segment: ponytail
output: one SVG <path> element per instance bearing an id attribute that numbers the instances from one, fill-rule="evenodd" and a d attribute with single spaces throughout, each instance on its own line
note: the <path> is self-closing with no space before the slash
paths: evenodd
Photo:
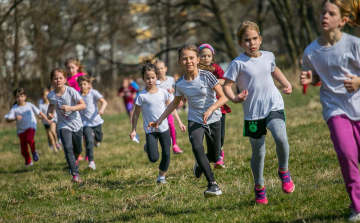
<path id="1" fill-rule="evenodd" d="M 207 65 L 200 61 L 198 65 L 197 66 L 198 68 L 204 70 L 212 72 L 215 70 L 215 67 L 211 65 Z"/>
<path id="2" fill-rule="evenodd" d="M 360 26 L 360 5 L 359 0 L 349 0 L 349 4 L 351 17 L 347 23 L 351 26 L 355 27 L 356 26 Z"/>

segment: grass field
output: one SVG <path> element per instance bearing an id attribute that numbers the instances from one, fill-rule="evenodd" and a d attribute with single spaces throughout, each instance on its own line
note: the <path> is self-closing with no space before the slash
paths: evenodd
<path id="1" fill-rule="evenodd" d="M 242 137 L 243 119 L 242 106 L 229 103 L 233 111 L 226 119 L 225 159 L 226 169 L 215 171 L 215 177 L 223 193 L 220 197 L 206 199 L 202 196 L 207 184 L 205 178 L 195 179 L 192 172 L 194 159 L 186 133 L 181 133 L 178 129 L 178 144 L 185 153 L 178 155 L 171 155 L 171 161 L 167 177 L 168 184 L 159 186 L 155 184 L 158 171 L 158 163 L 150 163 L 143 149 L 145 138 L 142 128 L 142 118 L 138 124 L 140 144 L 133 143 L 127 135 L 132 131 L 126 114 L 104 116 L 104 142 L 94 151 L 97 171 L 86 171 L 86 161 L 80 162 L 80 175 L 84 183 L 71 184 L 63 151 L 55 154 L 47 148 L 46 133 L 40 124 L 35 138 L 40 159 L 33 167 L 25 168 L 21 152 L 15 126 L 0 128 L 0 222 L 220 222 L 346 222 L 350 212 L 348 208 L 349 202 L 327 126 L 322 118 L 317 88 L 310 88 L 307 96 L 302 95 L 300 90 L 296 90 L 289 96 L 284 96 L 287 120 L 287 128 L 290 147 L 290 168 L 296 189 L 290 196 L 282 192 L 281 183 L 277 176 L 277 160 L 274 142 L 269 132 L 266 141 L 267 152 L 264 175 L 269 205 L 256 205 L 254 201 L 253 182 L 250 166 L 251 148 L 247 138 Z M 181 114 L 182 121 L 186 123 L 186 114 Z"/>

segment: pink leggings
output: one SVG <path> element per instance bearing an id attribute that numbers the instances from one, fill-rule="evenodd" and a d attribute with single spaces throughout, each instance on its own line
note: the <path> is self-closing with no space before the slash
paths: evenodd
<path id="1" fill-rule="evenodd" d="M 346 115 L 338 115 L 330 118 L 327 122 L 331 134 L 331 138 L 338 158 L 341 169 L 342 175 L 345 183 L 346 189 L 349 195 L 351 202 L 350 208 L 357 212 L 360 212 L 360 175 L 358 167 L 358 164 L 360 156 L 359 149 L 360 151 L 360 121 L 353 121 L 349 119 Z"/>
<path id="2" fill-rule="evenodd" d="M 172 143 L 173 145 L 177 145 L 176 140 L 176 131 L 175 127 L 174 120 L 173 116 L 171 114 L 167 117 L 168 121 L 169 127 L 171 139 L 172 139 Z"/>

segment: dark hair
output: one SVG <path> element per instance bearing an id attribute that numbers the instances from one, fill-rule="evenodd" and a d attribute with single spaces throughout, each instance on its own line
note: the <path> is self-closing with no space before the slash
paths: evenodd
<path id="1" fill-rule="evenodd" d="M 90 85 L 94 79 L 94 78 L 87 75 L 81 75 L 83 76 L 79 76 L 77 80 L 78 84 L 79 84 L 83 81 L 85 81 L 89 83 Z"/>
<path id="2" fill-rule="evenodd" d="M 13 95 L 14 93 L 14 97 L 16 97 L 18 94 L 21 95 L 23 94 L 26 95 L 25 89 L 21 87 L 18 87 L 18 88 L 14 90 Z"/>
<path id="3" fill-rule="evenodd" d="M 41 96 L 45 95 L 44 94 L 44 92 L 48 91 L 49 93 L 49 89 L 45 87 L 41 88 Z"/>
<path id="4" fill-rule="evenodd" d="M 186 50 L 189 50 L 195 52 L 197 57 L 199 58 L 199 56 L 198 47 L 194 44 L 188 44 L 183 46 L 178 49 L 178 58 L 180 61 L 181 55 L 181 53 Z M 198 62 L 200 63 L 196 66 L 200 69 L 212 72 L 212 71 L 216 70 L 214 69 L 216 68 L 211 65 L 207 65 L 202 62 Z"/>
<path id="5" fill-rule="evenodd" d="M 143 63 L 142 61 L 142 65 L 141 74 L 140 75 L 142 79 L 144 79 L 144 75 L 146 72 L 147 71 L 152 71 L 156 74 L 157 78 L 159 76 L 159 72 L 155 65 L 155 64 L 152 63 L 152 59 L 150 58 L 144 58 Z"/>
<path id="6" fill-rule="evenodd" d="M 58 68 L 54 68 L 51 72 L 50 79 L 51 82 L 53 79 L 56 71 L 57 72 L 62 73 L 65 79 L 67 78 L 67 74 L 63 69 L 56 67 Z"/>

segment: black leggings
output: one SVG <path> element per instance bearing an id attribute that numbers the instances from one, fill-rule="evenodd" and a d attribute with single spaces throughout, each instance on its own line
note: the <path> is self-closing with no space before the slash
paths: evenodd
<path id="1" fill-rule="evenodd" d="M 225 115 L 227 114 L 222 114 L 221 121 L 221 148 L 222 148 L 224 144 L 225 132 Z"/>
<path id="2" fill-rule="evenodd" d="M 210 162 L 217 162 L 220 154 L 221 128 L 221 123 L 220 121 L 206 125 L 203 125 L 192 121 L 188 121 L 188 125 L 189 137 L 192 147 L 193 152 L 198 165 L 203 171 L 206 178 L 209 183 L 214 182 L 215 180 L 210 164 Z M 204 135 L 205 135 L 207 146 L 207 154 L 205 154 L 203 143 Z"/>
<path id="3" fill-rule="evenodd" d="M 161 160 L 159 165 L 159 169 L 162 171 L 166 172 L 168 169 L 170 161 L 170 152 L 171 140 L 169 130 L 166 131 L 161 133 L 157 132 L 150 133 L 146 134 L 146 144 L 148 157 L 150 162 L 156 162 L 159 158 L 158 143 L 158 139 L 159 139 L 162 150 L 161 155 Z"/>

